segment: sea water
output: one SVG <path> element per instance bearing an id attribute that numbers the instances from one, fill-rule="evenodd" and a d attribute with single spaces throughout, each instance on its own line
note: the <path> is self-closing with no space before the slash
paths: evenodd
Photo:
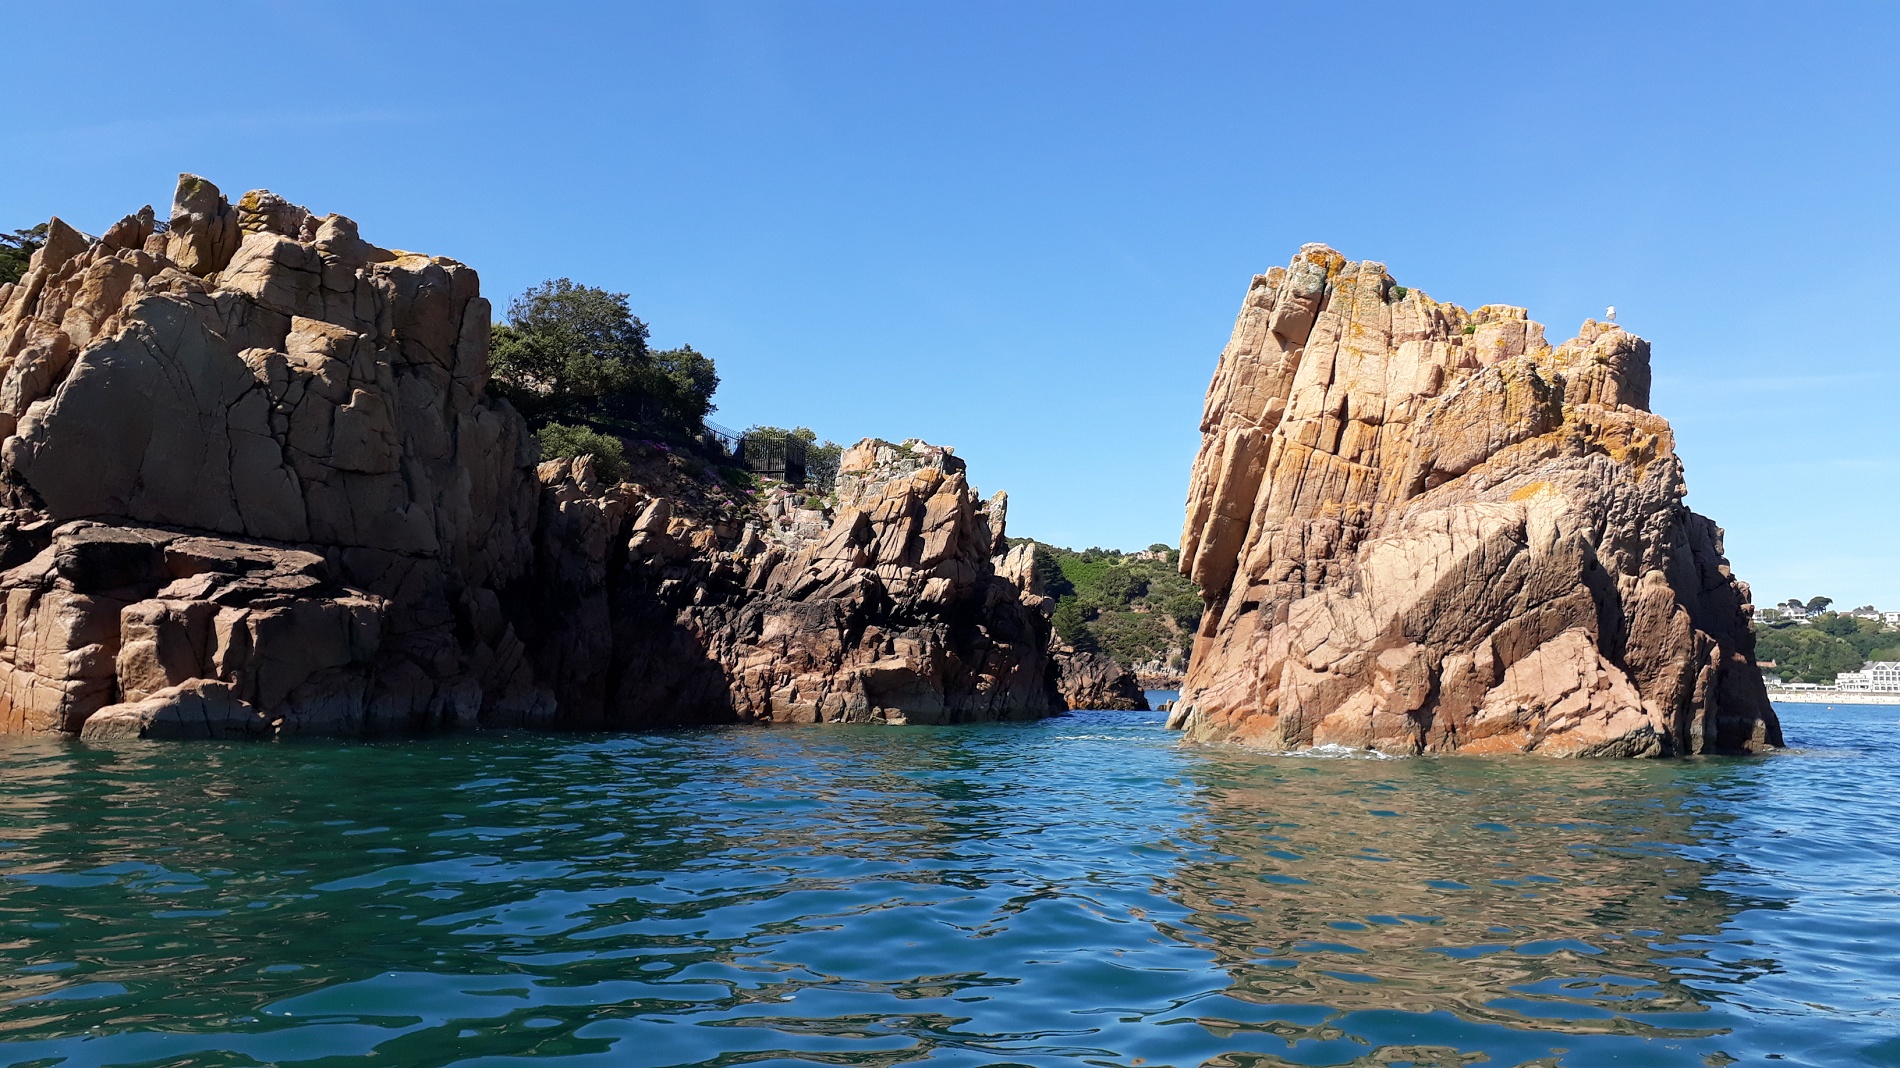
<path id="1" fill-rule="evenodd" d="M 1792 750 L 1765 758 L 1637 762 L 1283 755 L 1179 745 L 1158 714 L 1094 712 L 1037 723 L 957 728 L 818 727 L 577 736 L 494 733 L 420 740 L 283 744 L 0 743 L 0 1064 L 25 1065 L 1566 1065 L 1896 1065 L 1900 1054 L 1900 708 L 1781 705 Z"/>

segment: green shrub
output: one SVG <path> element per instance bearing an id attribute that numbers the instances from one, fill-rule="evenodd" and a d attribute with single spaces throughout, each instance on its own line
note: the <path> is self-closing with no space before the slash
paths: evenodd
<path id="1" fill-rule="evenodd" d="M 1110 567 L 1096 579 L 1096 587 L 1104 599 L 1115 604 L 1124 605 L 1148 593 L 1149 581 L 1147 577 L 1128 567 Z"/>
<path id="2" fill-rule="evenodd" d="M 1104 612 L 1089 627 L 1100 644 L 1124 664 L 1134 664 L 1163 657 L 1175 644 L 1175 634 L 1167 626 L 1161 617 L 1152 613 L 1120 612 Z"/>
<path id="3" fill-rule="evenodd" d="M 1178 626 L 1191 634 L 1199 628 L 1202 615 L 1205 606 L 1199 593 L 1192 590 L 1171 592 L 1162 602 L 1161 610 L 1176 621 Z"/>
<path id="4" fill-rule="evenodd" d="M 1062 556 L 1052 547 L 1036 542 L 1032 557 L 1032 569 L 1045 593 L 1058 599 L 1075 597 L 1076 588 L 1066 576 L 1062 568 Z"/>
<path id="5" fill-rule="evenodd" d="M 1080 651 L 1097 651 L 1100 645 L 1086 623 L 1095 615 L 1095 608 L 1075 600 L 1059 602 L 1052 619 L 1055 632 L 1060 639 Z"/>
<path id="6" fill-rule="evenodd" d="M 510 400 L 532 426 L 555 422 L 637 427 L 642 432 L 677 438 L 693 436 L 710 410 L 719 381 L 713 361 L 690 346 L 659 351 L 648 347 L 649 327 L 631 313 L 627 294 L 578 285 L 564 278 L 550 280 L 523 293 L 509 304 L 507 322 L 494 324 L 491 339 L 491 391 Z"/>
<path id="7" fill-rule="evenodd" d="M 625 477 L 628 467 L 624 445 L 620 439 L 586 427 L 549 423 L 542 427 L 538 433 L 544 459 L 573 459 L 583 455 L 593 455 L 595 471 L 602 479 L 610 483 L 617 483 Z"/>
<path id="8" fill-rule="evenodd" d="M 1104 559 L 1090 559 L 1083 553 L 1058 556 L 1058 566 L 1062 576 L 1077 596 L 1088 596 L 1100 594 L 1098 582 L 1113 564 Z"/>
<path id="9" fill-rule="evenodd" d="M 48 227 L 48 223 L 42 223 L 30 229 L 16 230 L 10 234 L 0 233 L 0 284 L 18 282 L 28 268 L 32 255 L 44 242 Z"/>

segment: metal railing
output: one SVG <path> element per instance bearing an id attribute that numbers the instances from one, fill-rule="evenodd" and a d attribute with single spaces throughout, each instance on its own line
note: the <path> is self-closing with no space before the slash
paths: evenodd
<path id="1" fill-rule="evenodd" d="M 806 480 L 807 451 L 805 442 L 796 437 L 752 435 L 741 437 L 735 455 L 752 473 L 801 486 Z"/>
<path id="2" fill-rule="evenodd" d="M 709 420 L 702 420 L 702 427 L 705 437 L 718 443 L 730 456 L 739 457 L 744 435 Z"/>

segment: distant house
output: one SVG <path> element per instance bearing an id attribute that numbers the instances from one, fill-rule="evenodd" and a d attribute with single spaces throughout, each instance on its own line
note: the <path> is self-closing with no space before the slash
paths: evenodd
<path id="1" fill-rule="evenodd" d="M 1846 691 L 1900 693 L 1900 662 L 1891 661 L 1873 662 L 1865 662 L 1859 672 L 1843 672 L 1837 675 L 1835 688 Z"/>
<path id="2" fill-rule="evenodd" d="M 1884 614 L 1870 606 L 1863 606 L 1852 611 L 1849 615 L 1854 618 L 1881 621 Z"/>
<path id="3" fill-rule="evenodd" d="M 1880 615 L 1882 622 L 1890 626 L 1900 626 L 1900 612 L 1881 612 Z"/>

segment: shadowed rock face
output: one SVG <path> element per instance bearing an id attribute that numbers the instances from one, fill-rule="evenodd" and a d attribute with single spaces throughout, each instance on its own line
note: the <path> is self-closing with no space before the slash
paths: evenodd
<path id="1" fill-rule="evenodd" d="M 1348 261 L 1325 245 L 1306 245 L 1288 268 L 1255 277 L 1208 393 L 1182 541 L 1182 567 L 1208 599 L 1175 722 L 1192 738 L 1282 748 L 1335 744 L 1395 751 L 1533 751 L 1556 755 L 1650 755 L 1759 751 L 1782 743 L 1755 661 L 1748 588 L 1727 567 L 1717 526 L 1683 506 L 1684 482 L 1668 422 L 1649 411 L 1649 344 L 1614 325 L 1587 321 L 1578 337 L 1553 348 L 1522 309 L 1491 304 L 1472 313 L 1395 284 L 1380 263 Z"/>
<path id="2" fill-rule="evenodd" d="M 147 206 L 92 241 L 57 219 L 20 283 L 0 287 L 0 575 L 7 610 L 0 642 L 0 731 L 184 737 L 364 733 L 477 726 L 635 725 L 743 720 L 949 720 L 1042 714 L 1050 709 L 1045 613 L 992 566 L 1002 542 L 1002 499 L 980 504 L 946 449 L 883 458 L 874 448 L 846 464 L 853 496 L 808 545 L 774 544 L 684 476 L 647 485 L 599 486 L 586 462 L 539 465 L 535 440 L 510 406 L 485 394 L 491 310 L 473 270 L 454 261 L 373 247 L 340 215 L 319 216 L 261 190 L 230 203 L 208 181 L 183 175 L 167 228 Z"/>
<path id="3" fill-rule="evenodd" d="M 1022 578 L 1004 567 L 1005 497 L 978 500 L 959 459 L 941 447 L 895 446 L 866 439 L 841 457 L 835 507 L 828 517 L 814 509 L 777 522 L 715 509 L 657 481 L 599 486 L 587 462 L 545 462 L 538 604 L 543 617 L 527 630 L 550 636 L 534 654 L 544 676 L 559 680 L 566 721 L 589 726 L 652 726 L 740 721 L 942 723 L 1038 717 L 1062 711 L 1048 654 L 1050 601 L 1024 591 Z"/>

